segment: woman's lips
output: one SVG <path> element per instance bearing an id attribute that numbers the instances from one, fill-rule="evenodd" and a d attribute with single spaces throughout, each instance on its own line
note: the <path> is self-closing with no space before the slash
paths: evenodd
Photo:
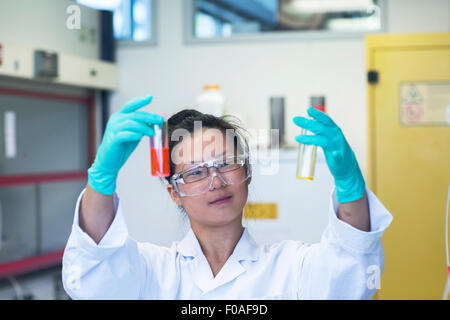
<path id="1" fill-rule="evenodd" d="M 228 196 L 228 197 L 223 198 L 210 203 L 210 205 L 221 205 L 229 202 L 232 196 Z"/>

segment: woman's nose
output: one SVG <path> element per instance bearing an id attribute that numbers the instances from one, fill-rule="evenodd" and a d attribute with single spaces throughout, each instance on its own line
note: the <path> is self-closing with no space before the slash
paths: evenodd
<path id="1" fill-rule="evenodd" d="M 215 172 L 213 174 L 212 172 L 211 179 L 210 190 L 214 190 L 214 189 L 222 187 L 226 185 L 226 183 L 220 174 L 221 173 Z"/>

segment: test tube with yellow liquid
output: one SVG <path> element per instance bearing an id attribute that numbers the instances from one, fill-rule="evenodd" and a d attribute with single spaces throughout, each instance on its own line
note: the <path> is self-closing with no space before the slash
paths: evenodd
<path id="1" fill-rule="evenodd" d="M 305 179 L 312 180 L 314 179 L 315 163 L 316 163 L 317 147 L 313 145 L 300 144 L 299 145 L 296 178 L 299 179 Z M 306 129 L 302 129 L 301 134 L 304 135 L 312 135 L 312 133 Z"/>
<path id="2" fill-rule="evenodd" d="M 296 175 L 296 179 L 314 180 L 315 167 L 317 154 L 317 145 L 308 145 L 299 143 L 298 150 L 297 168 Z M 311 105 L 315 108 L 325 113 L 325 97 L 321 96 L 312 96 L 311 99 Z M 303 135 L 314 135 L 313 133 L 307 130 L 302 128 L 301 133 Z"/>

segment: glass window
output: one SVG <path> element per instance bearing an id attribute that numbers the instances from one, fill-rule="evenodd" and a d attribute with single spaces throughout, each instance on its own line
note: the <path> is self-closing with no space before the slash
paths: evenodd
<path id="1" fill-rule="evenodd" d="M 193 21 L 193 38 L 223 38 L 241 34 L 271 33 L 276 32 L 296 31 L 304 33 L 319 32 L 346 33 L 380 31 L 382 27 L 381 6 L 382 0 L 244 0 L 191 0 L 193 9 L 190 14 Z"/>
<path id="2" fill-rule="evenodd" d="M 96 9 L 113 11 L 114 34 L 116 39 L 121 40 L 126 40 L 140 42 L 152 40 L 152 22 L 153 4 L 154 0 L 77 0 L 78 3 Z"/>

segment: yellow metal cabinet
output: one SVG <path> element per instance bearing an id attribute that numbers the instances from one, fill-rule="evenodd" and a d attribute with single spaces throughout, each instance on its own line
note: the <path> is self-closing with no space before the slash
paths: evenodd
<path id="1" fill-rule="evenodd" d="M 385 232 L 382 239 L 385 252 L 385 264 L 380 289 L 376 295 L 377 299 L 441 299 L 446 279 L 445 238 L 445 205 L 450 173 L 450 33 L 436 33 L 434 34 L 372 35 L 366 37 L 367 66 L 371 81 L 368 86 L 369 163 L 368 184 L 394 217 L 392 224 Z"/>

